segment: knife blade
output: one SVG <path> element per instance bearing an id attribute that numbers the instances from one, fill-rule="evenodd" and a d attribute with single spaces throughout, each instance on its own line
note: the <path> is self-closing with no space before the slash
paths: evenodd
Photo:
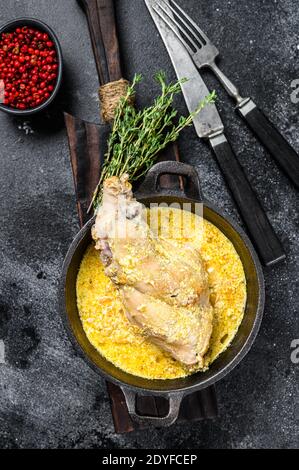
<path id="1" fill-rule="evenodd" d="M 202 112 L 196 115 L 193 120 L 194 126 L 198 137 L 208 141 L 213 151 L 228 186 L 238 207 L 239 211 L 261 258 L 266 267 L 285 260 L 285 254 L 282 246 L 266 214 L 249 182 L 224 133 L 224 126 L 215 104 L 211 104 L 204 108 Z M 187 78 L 186 82 L 182 83 L 182 90 L 189 112 L 194 112 L 200 102 L 210 93 L 188 52 L 174 33 L 156 11 L 157 0 L 144 0 L 148 9 L 165 45 L 178 78 L 182 79 Z M 165 5 L 169 5 L 168 0 L 164 0 Z"/>
<path id="2" fill-rule="evenodd" d="M 157 2 L 156 0 L 144 0 L 161 36 L 169 55 L 179 81 L 186 78 L 189 80 L 181 85 L 184 97 L 188 108 L 190 112 L 194 112 L 197 108 L 200 102 L 210 93 L 188 53 L 174 34 L 167 26 L 164 22 L 155 12 L 153 8 Z M 225 128 L 215 105 L 211 104 L 203 109 L 200 114 L 194 118 L 194 125 L 197 133 L 200 138 L 207 138 L 212 135 L 223 132 Z"/>

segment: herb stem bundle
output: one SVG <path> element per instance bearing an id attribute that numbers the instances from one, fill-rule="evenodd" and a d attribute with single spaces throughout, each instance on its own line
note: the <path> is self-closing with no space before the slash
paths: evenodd
<path id="1" fill-rule="evenodd" d="M 132 84 L 128 87 L 126 96 L 122 97 L 116 110 L 112 130 L 108 142 L 108 148 L 103 166 L 100 180 L 93 197 L 93 204 L 96 209 L 101 200 L 101 190 L 104 180 L 113 176 L 120 176 L 125 173 L 129 173 L 130 181 L 134 182 L 143 176 L 155 162 L 158 155 L 169 143 L 176 141 L 184 128 L 191 125 L 194 117 L 207 105 L 214 102 L 217 95 L 213 92 L 200 102 L 196 110 L 187 117 L 182 116 L 177 120 L 178 111 L 172 108 L 175 95 L 181 92 L 181 85 L 185 80 L 167 84 L 164 73 L 160 72 L 156 77 L 161 86 L 161 95 L 157 97 L 151 106 L 138 111 L 132 104 L 132 99 L 135 95 L 136 86 L 142 79 L 141 75 L 135 75 Z"/>

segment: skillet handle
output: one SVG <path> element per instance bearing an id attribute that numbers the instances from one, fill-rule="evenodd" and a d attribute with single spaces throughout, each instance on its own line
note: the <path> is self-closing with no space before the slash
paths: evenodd
<path id="1" fill-rule="evenodd" d="M 169 403 L 169 410 L 167 416 L 158 417 L 142 415 L 139 415 L 136 408 L 136 401 L 137 393 L 124 387 L 121 387 L 124 395 L 129 413 L 133 421 L 137 422 L 139 424 L 144 424 L 151 425 L 157 427 L 169 427 L 177 421 L 179 414 L 181 403 L 184 396 L 183 392 L 170 393 L 168 397 Z"/>
<path id="2" fill-rule="evenodd" d="M 198 201 L 202 201 L 203 197 L 199 177 L 197 172 L 193 166 L 174 161 L 165 161 L 156 164 L 149 170 L 143 182 L 139 187 L 136 196 L 146 196 L 150 195 L 153 196 L 158 195 L 180 197 L 186 197 Z M 187 180 L 183 190 L 163 188 L 159 187 L 160 178 L 164 175 L 173 175 L 183 177 Z"/>

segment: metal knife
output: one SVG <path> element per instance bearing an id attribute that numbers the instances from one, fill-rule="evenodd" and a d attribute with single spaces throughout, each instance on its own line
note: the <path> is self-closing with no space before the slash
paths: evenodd
<path id="1" fill-rule="evenodd" d="M 249 182 L 224 133 L 224 126 L 215 104 L 210 104 L 193 119 L 195 129 L 199 137 L 208 141 L 212 149 L 241 215 L 255 245 L 261 259 L 265 265 L 269 266 L 284 260 L 285 256 L 284 250 L 267 216 Z M 189 112 L 194 112 L 200 102 L 208 95 L 209 91 L 190 56 L 175 34 L 158 15 L 153 8 L 157 4 L 157 0 L 144 0 L 163 40 L 177 75 L 178 79 L 188 78 L 186 82 L 182 84 L 182 90 Z"/>

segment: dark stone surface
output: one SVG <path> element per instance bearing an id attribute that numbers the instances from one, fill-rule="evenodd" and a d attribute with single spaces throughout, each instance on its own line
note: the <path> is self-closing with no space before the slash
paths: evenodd
<path id="1" fill-rule="evenodd" d="M 266 271 L 267 303 L 263 325 L 252 350 L 239 367 L 217 385 L 221 416 L 215 421 L 119 436 L 114 434 L 108 399 L 104 383 L 73 351 L 60 320 L 56 300 L 58 282 L 64 255 L 78 227 L 66 135 L 57 114 L 28 122 L 34 133 L 25 134 L 23 123 L 0 114 L 1 139 L 0 156 L 0 213 L 1 221 L 0 244 L 0 348 L 5 345 L 5 361 L 0 366 L 0 448 L 89 448 L 93 447 L 174 448 L 287 448 L 298 447 L 298 366 L 291 362 L 291 341 L 298 337 L 298 246 L 298 200 L 296 192 L 232 110 L 232 104 L 209 73 L 205 75 L 211 87 L 215 86 L 219 95 L 219 108 L 228 127 L 227 132 L 288 253 L 288 263 Z M 299 76 L 298 4 L 292 0 L 213 0 L 207 1 L 181 0 L 180 4 L 188 10 L 222 49 L 222 66 L 248 95 L 252 96 L 280 127 L 293 145 L 299 150 L 298 106 L 290 101 L 291 82 Z M 1 3 L 0 23 L 24 15 L 40 18 L 53 27 L 61 40 L 66 64 L 66 77 L 62 103 L 65 109 L 92 121 L 98 121 L 97 80 L 85 18 L 74 0 L 8 0 Z M 158 69 L 165 69 L 170 79 L 175 77 L 169 59 L 142 0 L 117 0 L 116 4 L 125 74 L 130 79 L 135 72 L 142 72 L 145 78 L 140 95 L 142 104 L 149 103 L 156 90 L 151 78 Z M 188 129 L 181 141 L 182 158 L 199 169 L 206 197 L 222 206 L 238 220 L 238 215 L 209 149 L 197 139 L 193 129 Z M 184 111 L 183 101 L 179 98 L 178 105 Z"/>

